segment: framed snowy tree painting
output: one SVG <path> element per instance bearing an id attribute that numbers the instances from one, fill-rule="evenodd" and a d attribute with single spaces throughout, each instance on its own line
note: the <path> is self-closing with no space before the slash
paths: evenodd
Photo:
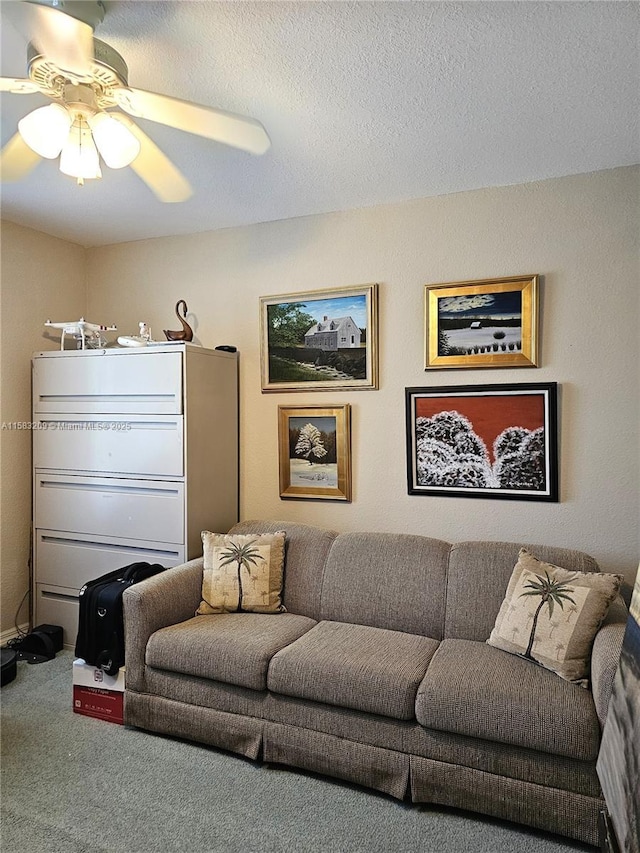
<path id="1" fill-rule="evenodd" d="M 348 404 L 333 406 L 319 404 L 296 407 L 279 406 L 279 477 L 281 498 L 327 499 L 332 500 L 351 501 L 350 408 Z"/>
<path id="2" fill-rule="evenodd" d="M 407 456 L 408 486 L 409 494 L 463 497 L 479 497 L 558 502 L 557 423 L 557 383 L 525 383 L 515 384 L 406 388 Z"/>

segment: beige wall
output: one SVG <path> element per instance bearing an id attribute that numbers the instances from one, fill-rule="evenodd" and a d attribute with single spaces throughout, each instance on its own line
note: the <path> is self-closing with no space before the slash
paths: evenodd
<path id="1" fill-rule="evenodd" d="M 622 571 L 631 581 L 639 560 L 639 398 L 640 256 L 638 227 L 640 168 L 628 168 L 531 184 L 473 192 L 177 238 L 153 240 L 89 250 L 10 223 L 2 223 L 1 294 L 1 422 L 30 421 L 30 358 L 32 351 L 58 347 L 58 341 L 45 338 L 42 321 L 80 316 L 118 323 L 121 332 L 136 333 L 138 320 L 149 322 L 157 339 L 165 328 L 178 328 L 172 306 L 184 297 L 194 313 L 197 339 L 206 346 L 234 343 L 241 352 L 241 516 L 299 520 L 339 530 L 382 530 L 415 532 L 447 539 L 482 538 L 548 543 L 580 548 L 593 554 L 607 570 Z M 412 496 L 406 494 L 404 392 L 405 386 L 551 381 L 560 383 L 561 500 L 560 504 Z M 258 296 L 373 282 L 380 282 L 380 387 L 379 391 L 264 394 L 260 392 Z M 423 284 L 537 272 L 543 276 L 541 368 L 513 370 L 423 371 Z M 280 500 L 278 494 L 277 405 L 348 401 L 353 407 L 353 503 L 347 504 Z M 16 609 L 27 589 L 31 495 L 29 431 L 0 431 L 0 579 L 2 586 L 1 632 L 11 630 Z"/>
<path id="2" fill-rule="evenodd" d="M 604 567 L 633 577 L 639 560 L 639 386 L 639 249 L 638 228 L 639 168 L 627 168 L 524 185 L 491 189 L 209 233 L 96 248 L 88 251 L 88 313 L 99 320 L 116 321 L 120 329 L 133 335 L 143 319 L 160 339 L 164 328 L 178 328 L 172 306 L 183 297 L 195 315 L 197 340 L 205 345 L 235 344 L 241 352 L 241 517 L 267 517 L 302 521 L 339 530 L 405 531 L 449 539 L 480 538 L 547 543 L 578 548 L 594 554 Z M 405 386 L 553 381 L 560 383 L 560 504 L 406 495 L 404 392 Z M 258 297 L 371 282 L 380 282 L 380 387 L 378 391 L 262 394 L 260 388 Z M 423 371 L 423 284 L 530 273 L 543 275 L 541 368 L 515 370 Z M 278 491 L 277 405 L 309 402 L 352 403 L 353 412 L 353 503 L 281 501 Z"/>
<path id="3" fill-rule="evenodd" d="M 1 234 L 1 304 L 2 332 L 0 346 L 1 371 L 0 416 L 3 426 L 0 436 L 0 490 L 1 508 L 0 531 L 0 579 L 2 590 L 0 631 L 4 634 L 13 628 L 16 610 L 29 586 L 28 564 L 30 545 L 31 495 L 31 434 L 29 430 L 5 429 L 5 425 L 16 422 L 27 423 L 31 421 L 31 355 L 34 351 L 57 348 L 60 341 L 45 337 L 43 323 L 46 319 L 61 320 L 81 317 L 86 309 L 85 250 L 78 246 L 8 222 L 3 222 Z M 19 624 L 29 621 L 27 604 L 20 610 Z"/>

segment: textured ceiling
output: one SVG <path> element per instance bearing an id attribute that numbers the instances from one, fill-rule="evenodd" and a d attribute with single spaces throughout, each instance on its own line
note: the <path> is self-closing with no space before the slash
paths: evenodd
<path id="1" fill-rule="evenodd" d="M 598 170 L 640 162 L 640 5 L 636 2 L 232 2 L 107 2 L 107 15 L 95 34 L 116 48 L 128 63 L 130 85 L 256 117 L 266 126 L 273 147 L 261 158 L 144 120 L 137 121 L 188 178 L 197 191 L 187 203 L 160 204 L 131 169 L 103 170 L 104 179 L 80 187 L 58 171 L 56 161 L 42 161 L 27 180 L 2 186 L 2 217 L 89 246 L 194 232 Z M 4 76 L 25 76 L 26 40 L 2 19 L 1 71 Z M 47 101 L 42 96 L 0 95 L 2 144 L 14 134 L 19 117 Z"/>

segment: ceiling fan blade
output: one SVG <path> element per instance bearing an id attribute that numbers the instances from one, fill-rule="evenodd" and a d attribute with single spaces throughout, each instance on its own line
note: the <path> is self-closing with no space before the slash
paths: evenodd
<path id="1" fill-rule="evenodd" d="M 0 177 L 3 182 L 12 182 L 20 180 L 24 177 L 39 163 L 41 158 L 25 143 L 19 133 L 16 133 L 9 141 L 0 152 Z"/>
<path id="2" fill-rule="evenodd" d="M 0 91 L 16 94 L 31 94 L 40 91 L 40 88 L 37 84 L 26 78 L 8 78 L 2 77 L 0 80 Z"/>
<path id="3" fill-rule="evenodd" d="M 11 0 L 3 4 L 3 9 L 20 32 L 33 42 L 39 51 L 62 70 L 75 74 L 84 75 L 88 73 L 93 56 L 93 28 L 72 15 L 73 4 L 67 3 L 65 11 L 36 2 Z"/>
<path id="4" fill-rule="evenodd" d="M 139 177 L 145 182 L 160 201 L 167 203 L 175 203 L 187 200 L 193 193 L 190 184 L 178 169 L 144 132 L 127 116 L 115 113 L 108 113 L 114 118 L 118 120 L 130 130 L 141 144 L 140 152 L 130 165 Z"/>
<path id="5" fill-rule="evenodd" d="M 126 112 L 137 117 L 147 119 L 214 140 L 256 154 L 263 154 L 270 146 L 270 139 L 261 123 L 256 120 L 213 108 L 143 90 L 121 87 L 113 90 L 120 107 Z"/>

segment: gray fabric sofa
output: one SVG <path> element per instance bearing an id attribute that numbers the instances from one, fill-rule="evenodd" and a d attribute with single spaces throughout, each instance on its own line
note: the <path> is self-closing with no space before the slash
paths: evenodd
<path id="1" fill-rule="evenodd" d="M 266 533 L 285 529 L 287 536 L 284 599 L 286 614 L 238 613 L 194 617 L 201 597 L 202 559 L 191 561 L 128 589 L 124 596 L 126 659 L 125 724 L 212 745 L 271 763 L 280 763 L 348 780 L 413 802 L 445 804 L 510 820 L 597 844 L 597 814 L 603 803 L 595 765 L 627 614 L 621 598 L 614 602 L 593 646 L 590 690 L 567 682 L 548 670 L 486 644 L 522 544 L 541 559 L 578 571 L 599 571 L 594 559 L 577 551 L 521 543 L 463 542 L 456 544 L 409 534 L 359 533 L 341 534 L 289 522 L 248 521 L 235 526 L 232 533 Z"/>

